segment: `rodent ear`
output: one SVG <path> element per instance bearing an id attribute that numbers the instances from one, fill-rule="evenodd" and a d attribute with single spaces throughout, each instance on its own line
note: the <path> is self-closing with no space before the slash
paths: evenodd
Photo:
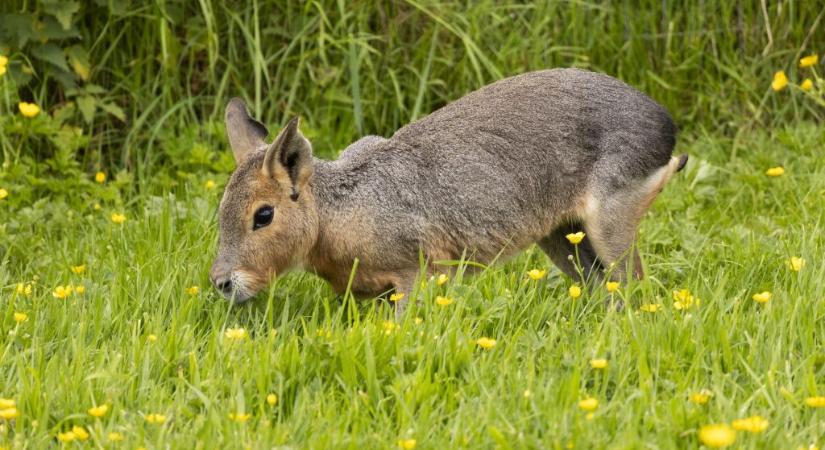
<path id="1" fill-rule="evenodd" d="M 248 154 L 265 145 L 265 139 L 268 135 L 268 131 L 264 125 L 249 116 L 246 106 L 243 100 L 237 97 L 231 99 L 226 106 L 225 115 L 225 122 L 228 139 L 236 161 L 239 164 L 245 159 Z"/>
<path id="2" fill-rule="evenodd" d="M 313 172 L 312 150 L 310 142 L 298 131 L 299 118 L 296 117 L 290 120 L 271 145 L 267 149 L 262 168 L 264 175 L 273 178 L 286 188 L 291 189 L 291 197 L 294 202 Z"/>

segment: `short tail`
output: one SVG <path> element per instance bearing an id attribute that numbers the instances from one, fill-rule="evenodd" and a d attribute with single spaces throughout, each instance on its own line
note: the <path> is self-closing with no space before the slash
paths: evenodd
<path id="1" fill-rule="evenodd" d="M 676 172 L 678 172 L 682 170 L 685 166 L 686 165 L 689 158 L 688 154 L 683 154 L 678 157 L 678 165 L 675 171 Z"/>

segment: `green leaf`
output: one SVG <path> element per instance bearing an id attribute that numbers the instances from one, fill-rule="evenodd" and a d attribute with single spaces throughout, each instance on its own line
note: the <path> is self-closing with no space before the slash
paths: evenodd
<path id="1" fill-rule="evenodd" d="M 0 43 L 3 43 L 14 46 L 19 49 L 25 46 L 29 40 L 36 40 L 37 34 L 34 25 L 33 16 L 25 14 L 4 14 L 0 16 Z"/>
<path id="2" fill-rule="evenodd" d="M 49 63 L 67 72 L 70 70 L 66 62 L 65 55 L 60 47 L 51 43 L 47 43 L 36 47 L 32 51 L 32 55 L 36 58 Z"/>
<path id="3" fill-rule="evenodd" d="M 97 102 L 96 98 L 92 96 L 81 96 L 76 98 L 77 105 L 84 119 L 84 121 L 88 124 L 92 122 L 96 108 Z"/>
<path id="4" fill-rule="evenodd" d="M 66 54 L 75 73 L 84 81 L 88 81 L 90 77 L 91 66 L 89 61 L 88 52 L 80 46 L 76 45 L 66 49 Z"/>
<path id="5" fill-rule="evenodd" d="M 125 113 L 119 106 L 113 103 L 102 103 L 98 105 L 105 111 L 118 119 L 122 122 L 126 121 Z"/>
<path id="6" fill-rule="evenodd" d="M 55 17 L 60 23 L 64 30 L 69 30 L 72 24 L 72 16 L 80 10 L 80 3 L 75 1 L 55 0 L 42 0 L 42 2 L 45 12 Z"/>

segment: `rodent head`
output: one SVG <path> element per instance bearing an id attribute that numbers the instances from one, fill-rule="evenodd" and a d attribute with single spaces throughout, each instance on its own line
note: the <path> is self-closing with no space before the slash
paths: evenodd
<path id="1" fill-rule="evenodd" d="M 219 218 L 220 229 L 218 254 L 210 270 L 210 278 L 214 286 L 227 298 L 239 303 L 248 300 L 268 284 L 271 279 L 303 261 L 317 238 L 318 230 L 318 214 L 309 183 L 314 171 L 311 145 L 298 129 L 298 118 L 292 119 L 270 145 L 265 143 L 268 132 L 264 125 L 250 117 L 242 100 L 236 98 L 229 101 L 226 110 L 227 133 L 237 166 L 227 185 L 220 205 Z"/>

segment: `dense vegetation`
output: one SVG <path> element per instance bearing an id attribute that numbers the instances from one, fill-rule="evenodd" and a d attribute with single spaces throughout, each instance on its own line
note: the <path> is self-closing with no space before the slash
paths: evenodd
<path id="1" fill-rule="evenodd" d="M 146 448 L 492 448 L 687 448 L 724 443 L 733 430 L 706 426 L 723 423 L 737 429 L 736 445 L 742 448 L 794 448 L 823 443 L 825 295 L 825 105 L 822 66 L 825 37 L 822 6 L 813 1 L 629 1 L 508 4 L 497 2 L 350 2 L 51 0 L 11 0 L 0 6 L 0 448 L 67 446 Z M 228 98 L 241 95 L 272 130 L 297 114 L 318 155 L 329 158 L 362 134 L 388 135 L 401 125 L 493 80 L 525 71 L 556 66 L 579 66 L 619 77 L 666 105 L 682 129 L 677 151 L 691 154 L 689 167 L 669 184 L 642 225 L 639 241 L 649 277 L 610 293 L 598 286 L 571 300 L 570 285 L 537 248 L 477 276 L 425 281 L 423 299 L 398 323 L 386 302 L 336 297 L 325 283 L 309 274 L 289 274 L 248 307 L 232 308 L 211 291 L 206 274 L 215 250 L 217 201 L 234 163 L 226 144 L 221 114 Z M 603 307 L 610 296 L 625 299 L 622 312 Z"/>

